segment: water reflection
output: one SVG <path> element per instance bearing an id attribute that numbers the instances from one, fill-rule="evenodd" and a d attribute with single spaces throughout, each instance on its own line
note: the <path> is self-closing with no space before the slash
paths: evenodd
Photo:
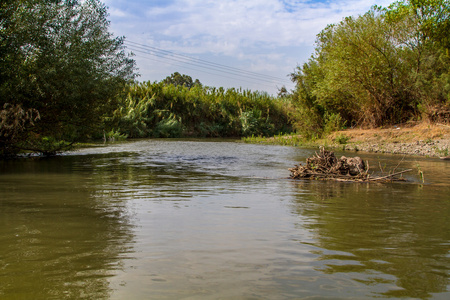
<path id="1" fill-rule="evenodd" d="M 105 148 L 87 149 L 61 157 L 0 163 L 0 298 L 46 299 L 77 298 L 102 299 L 300 299 L 391 298 L 406 297 L 427 299 L 447 296 L 449 229 L 449 184 L 450 174 L 448 166 L 438 161 L 419 161 L 428 182 L 421 185 L 413 175 L 407 184 L 351 184 L 286 180 L 288 169 L 311 154 L 313 150 L 232 143 L 153 140 L 115 144 Z M 396 165 L 398 160 L 382 156 L 388 164 Z M 406 168 L 416 161 L 405 159 Z"/>
<path id="2" fill-rule="evenodd" d="M 129 208 L 127 204 L 110 195 L 105 197 L 88 171 L 77 174 L 73 173 L 71 161 L 66 159 L 52 159 L 45 161 L 4 162 L 1 169 L 0 194 L 0 298 L 13 296 L 14 299 L 61 299 L 65 298 L 82 299 L 98 299 L 107 298 L 111 292 L 108 279 L 121 269 L 123 260 L 132 249 L 133 234 Z"/>
<path id="3" fill-rule="evenodd" d="M 294 201 L 292 209 L 308 221 L 301 224 L 302 228 L 307 228 L 314 233 L 314 238 L 305 243 L 318 247 L 317 253 L 322 264 L 316 269 L 326 274 L 345 274 L 353 280 L 369 286 L 374 294 L 387 297 L 411 297 L 423 299 L 430 298 L 433 294 L 447 291 L 450 264 L 448 260 L 450 233 L 448 199 L 443 199 L 441 191 L 436 191 L 434 187 L 416 185 L 394 184 L 381 185 L 349 184 L 326 182 L 297 182 L 298 187 L 312 192 L 308 195 L 301 195 Z"/>

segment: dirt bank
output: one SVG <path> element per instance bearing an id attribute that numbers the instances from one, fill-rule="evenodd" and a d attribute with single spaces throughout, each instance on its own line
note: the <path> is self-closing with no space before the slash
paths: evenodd
<path id="1" fill-rule="evenodd" d="M 335 132 L 328 136 L 323 142 L 325 145 L 328 141 L 330 148 L 339 148 L 347 150 L 351 150 L 386 153 L 405 154 L 417 155 L 433 157 L 442 157 L 450 155 L 450 126 L 443 124 L 415 123 L 408 123 L 387 128 L 369 129 L 349 129 Z"/>

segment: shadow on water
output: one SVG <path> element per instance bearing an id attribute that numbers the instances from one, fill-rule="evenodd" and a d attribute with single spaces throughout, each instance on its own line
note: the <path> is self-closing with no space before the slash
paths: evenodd
<path id="1" fill-rule="evenodd" d="M 100 299 L 107 298 L 111 291 L 108 279 L 120 270 L 123 260 L 132 249 L 133 225 L 130 219 L 132 212 L 125 202 L 110 195 L 105 196 L 104 189 L 100 188 L 96 179 L 92 178 L 92 171 L 85 169 L 79 173 L 72 172 L 76 165 L 72 160 L 65 158 L 53 158 L 5 162 L 1 164 L 0 182 L 0 298 L 29 299 Z"/>
<path id="2" fill-rule="evenodd" d="M 314 234 L 312 239 L 300 242 L 316 247 L 314 251 L 321 263 L 316 269 L 326 274 L 340 274 L 370 287 L 372 293 L 381 297 L 408 297 L 426 299 L 433 297 L 433 294 L 447 292 L 450 263 L 448 259 L 450 234 L 448 199 L 442 196 L 442 191 L 436 191 L 435 187 L 407 184 L 352 184 L 328 182 L 299 182 L 295 183 L 298 188 L 310 191 L 309 195 L 298 195 L 292 203 L 292 211 L 308 221 L 299 222 L 298 227 L 307 229 Z"/>
<path id="3" fill-rule="evenodd" d="M 224 155 L 212 156 L 187 154 L 183 155 L 168 153 L 141 153 L 123 152 L 91 153 L 50 158 L 35 158 L 0 162 L 0 298 L 13 296 L 22 299 L 60 299 L 64 298 L 83 299 L 96 299 L 109 298 L 112 291 L 110 279 L 120 272 L 126 259 L 133 258 L 136 222 L 134 205 L 139 204 L 139 200 L 148 201 L 181 202 L 197 197 L 216 194 L 225 189 L 230 192 L 246 183 L 237 177 L 219 174 L 236 161 L 236 157 Z"/>

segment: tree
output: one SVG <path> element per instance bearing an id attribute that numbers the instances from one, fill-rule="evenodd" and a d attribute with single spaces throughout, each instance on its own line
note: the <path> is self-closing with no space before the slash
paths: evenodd
<path id="1" fill-rule="evenodd" d="M 326 70 L 324 80 L 318 83 L 316 93 L 319 102 L 333 113 L 338 113 L 347 118 L 359 118 L 360 123 L 373 126 L 378 126 L 388 123 L 401 122 L 411 117 L 410 113 L 414 114 L 414 97 L 412 97 L 412 89 L 411 70 L 417 70 L 417 60 L 410 57 L 415 57 L 414 49 L 408 44 L 403 41 L 405 33 L 408 37 L 415 32 L 413 23 L 406 20 L 393 24 L 386 22 L 384 10 L 375 6 L 368 12 L 358 18 L 348 17 L 336 26 L 329 26 L 318 36 L 318 46 L 320 53 L 317 58 L 322 68 Z"/>
<path id="2" fill-rule="evenodd" d="M 278 90 L 277 96 L 280 98 L 287 98 L 289 94 L 289 93 L 286 87 L 284 85 L 280 88 L 277 88 Z"/>
<path id="3" fill-rule="evenodd" d="M 115 105 L 116 97 L 126 83 L 134 79 L 135 63 L 125 51 L 123 44 L 124 38 L 114 37 L 108 30 L 109 23 L 106 6 L 97 0 L 78 1 L 74 0 L 29 0 L 9 1 L 2 2 L 0 10 L 0 110 L 6 106 L 10 109 L 19 107 L 25 111 L 33 111 L 41 118 L 32 122 L 21 121 L 21 139 L 12 141 L 7 139 L 3 130 L 0 136 L 0 154 L 14 154 L 21 150 L 32 150 L 40 152 L 53 153 L 58 150 L 62 144 L 52 145 L 48 141 L 64 140 L 70 143 L 90 136 L 101 129 L 102 119 L 110 113 Z"/>
<path id="4" fill-rule="evenodd" d="M 410 35 L 409 40 L 409 44 L 414 48 L 416 64 L 416 68 L 413 73 L 414 75 L 413 79 L 415 88 L 414 93 L 416 98 L 420 100 L 418 107 L 425 117 L 432 121 L 448 122 L 450 117 L 450 38 L 449 34 L 450 30 L 450 2 L 446 0 L 406 0 L 393 3 L 387 10 L 388 21 L 392 23 L 397 23 L 405 19 L 413 20 L 416 25 L 416 30 L 414 35 Z"/>
<path id="5" fill-rule="evenodd" d="M 405 15 L 409 15 L 414 17 L 420 27 L 420 31 L 423 39 L 445 49 L 450 49 L 450 38 L 448 33 L 450 32 L 450 2 L 447 0 L 404 0 L 395 2 L 389 6 L 388 14 L 392 17 L 401 17 Z"/>
<path id="6" fill-rule="evenodd" d="M 315 53 L 307 63 L 297 69 L 292 78 L 296 85 L 294 96 L 300 117 L 300 126 L 313 134 L 320 134 L 330 128 L 339 128 L 339 124 L 360 125 L 373 127 L 403 122 L 426 115 L 432 120 L 447 118 L 450 113 L 450 58 L 447 47 L 450 6 L 446 0 L 410 0 L 395 3 L 388 8 L 372 7 L 370 11 L 357 17 L 347 17 L 339 23 L 327 26 L 317 37 Z"/>
<path id="7" fill-rule="evenodd" d="M 184 86 L 188 88 L 191 88 L 195 86 L 201 86 L 199 87 L 203 86 L 197 78 L 194 83 L 193 79 L 189 76 L 184 74 L 180 74 L 179 72 L 176 72 L 166 77 L 162 82 L 166 85 L 172 84 L 175 86 Z"/>

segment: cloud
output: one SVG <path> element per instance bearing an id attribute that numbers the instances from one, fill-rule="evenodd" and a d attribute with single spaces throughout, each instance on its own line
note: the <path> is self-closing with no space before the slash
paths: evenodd
<path id="1" fill-rule="evenodd" d="M 160 40 L 166 40 L 177 41 L 184 47 L 188 46 L 195 47 L 199 53 L 210 51 L 231 55 L 244 47 L 252 48 L 256 45 L 265 45 L 269 47 L 310 45 L 314 43 L 316 34 L 328 24 L 340 21 L 343 17 L 360 13 L 367 11 L 374 2 L 370 0 L 317 1 L 269 0 L 238 0 L 205 1 L 191 0 L 177 0 L 161 5 L 144 1 L 127 1 L 127 4 L 135 2 L 141 3 L 143 7 L 130 6 L 136 9 L 130 19 L 134 26 L 124 24 L 126 28 L 133 28 L 135 32 L 129 32 L 128 35 L 133 36 L 141 34 L 148 37 L 156 37 Z M 115 7 L 110 12 L 113 17 L 121 17 L 129 15 L 132 11 L 124 11 Z M 112 4 L 123 1 L 106 1 Z M 128 21 L 118 20 L 121 24 Z"/>
<path id="2" fill-rule="evenodd" d="M 273 72 L 278 75 L 290 73 L 297 64 L 305 61 L 311 54 L 317 34 L 328 24 L 338 22 L 347 16 L 361 14 L 369 10 L 373 4 L 388 5 L 391 1 L 383 0 L 375 2 L 374 0 L 314 0 L 191 0 L 154 1 L 136 0 L 105 0 L 106 5 L 110 7 L 112 31 L 117 35 L 125 35 L 128 40 L 185 54 L 202 56 L 211 55 L 219 59 L 232 58 L 230 62 L 235 65 L 244 66 L 250 70 Z"/>

